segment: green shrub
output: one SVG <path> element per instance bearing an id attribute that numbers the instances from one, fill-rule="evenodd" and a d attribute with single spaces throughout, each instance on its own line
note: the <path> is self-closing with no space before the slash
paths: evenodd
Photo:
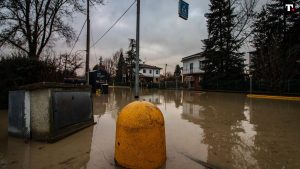
<path id="1" fill-rule="evenodd" d="M 8 101 L 8 91 L 17 89 L 20 86 L 32 83 L 47 81 L 48 82 L 61 82 L 63 79 L 63 73 L 56 68 L 55 64 L 51 64 L 50 62 L 36 60 L 30 59 L 26 57 L 18 55 L 19 56 L 7 57 L 2 57 L 0 61 L 0 107 L 3 108 L 7 107 Z"/>

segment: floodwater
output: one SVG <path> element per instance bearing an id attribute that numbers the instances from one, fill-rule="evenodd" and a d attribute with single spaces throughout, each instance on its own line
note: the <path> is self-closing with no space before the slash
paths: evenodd
<path id="1" fill-rule="evenodd" d="M 164 169 L 194 169 L 209 168 L 232 169 L 293 169 L 300 168 L 300 102 L 294 101 L 288 101 L 257 99 L 248 99 L 245 94 L 215 93 L 205 93 L 189 91 L 154 90 L 141 90 L 141 99 L 152 102 L 157 105 L 164 114 L 167 146 L 167 160 Z M 118 114 L 121 108 L 133 100 L 132 90 L 123 88 L 124 89 L 110 88 L 110 95 L 94 96 L 94 112 L 96 124 L 53 144 L 42 143 L 33 141 L 26 143 L 21 139 L 7 136 L 7 111 L 0 111 L 0 168 L 33 169 L 79 168 L 88 169 L 115 168 L 114 155 L 115 125 Z"/>

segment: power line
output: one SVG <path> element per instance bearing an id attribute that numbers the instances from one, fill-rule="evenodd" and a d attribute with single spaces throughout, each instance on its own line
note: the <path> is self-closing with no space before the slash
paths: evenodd
<path id="1" fill-rule="evenodd" d="M 74 44 L 69 54 L 67 55 L 70 56 L 75 46 L 78 41 L 84 27 L 86 23 L 86 19 L 81 29 L 79 34 L 78 35 Z"/>
<path id="2" fill-rule="evenodd" d="M 122 18 L 130 9 L 136 2 L 136 0 L 125 10 L 125 11 L 112 25 L 98 40 L 90 47 L 94 47 L 107 33 L 119 22 Z"/>

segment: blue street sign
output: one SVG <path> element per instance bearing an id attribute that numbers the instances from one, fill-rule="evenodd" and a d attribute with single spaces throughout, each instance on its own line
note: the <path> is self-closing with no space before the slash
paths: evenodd
<path id="1" fill-rule="evenodd" d="M 189 5 L 189 4 L 182 0 L 179 0 L 179 7 L 178 11 L 179 13 L 179 17 L 180 17 L 186 20 L 188 19 Z"/>

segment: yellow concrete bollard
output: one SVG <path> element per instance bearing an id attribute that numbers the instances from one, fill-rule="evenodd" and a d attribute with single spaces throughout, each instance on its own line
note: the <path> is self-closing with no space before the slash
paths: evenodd
<path id="1" fill-rule="evenodd" d="M 100 96 L 101 94 L 101 89 L 96 89 L 96 96 Z"/>
<path id="2" fill-rule="evenodd" d="M 166 159 L 166 146 L 165 135 L 164 118 L 160 110 L 156 106 L 151 103 L 144 101 L 134 101 L 123 108 L 119 114 L 117 121 L 116 128 L 115 155 L 115 159 L 118 164 L 126 168 L 148 169 L 153 168 L 157 168 L 161 166 L 165 163 Z"/>

